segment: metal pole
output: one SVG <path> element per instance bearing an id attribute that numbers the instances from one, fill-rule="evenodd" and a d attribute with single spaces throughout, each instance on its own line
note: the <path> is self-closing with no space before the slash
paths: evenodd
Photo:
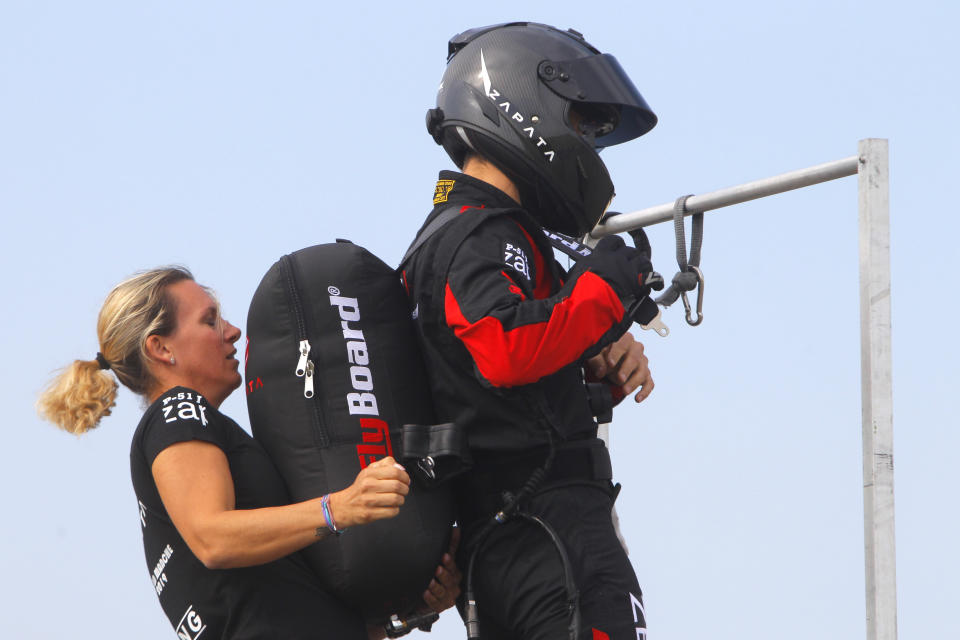
<path id="1" fill-rule="evenodd" d="M 687 214 L 711 210 L 859 173 L 859 212 L 862 424 L 867 640 L 897 640 L 895 525 L 894 516 L 892 396 L 888 140 L 884 139 L 866 139 L 859 142 L 856 156 L 688 198 L 686 202 Z M 660 205 L 616 216 L 593 230 L 585 240 L 595 243 L 601 237 L 672 220 L 674 202 Z M 609 443 L 609 432 L 603 432 L 604 438 Z"/>
<path id="2" fill-rule="evenodd" d="M 716 209 L 856 174 L 858 170 L 858 156 L 851 157 L 707 193 L 690 197 L 686 202 L 687 214 Z M 595 239 L 673 219 L 674 202 L 660 205 L 628 213 L 623 213 L 596 227 L 590 234 Z"/>
<path id="3" fill-rule="evenodd" d="M 859 207 L 862 420 L 867 640 L 897 640 L 893 461 L 892 390 L 889 206 L 888 142 L 885 138 L 860 140 Z"/>

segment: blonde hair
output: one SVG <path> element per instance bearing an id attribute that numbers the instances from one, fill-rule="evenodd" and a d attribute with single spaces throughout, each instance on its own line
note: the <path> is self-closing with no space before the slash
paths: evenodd
<path id="1" fill-rule="evenodd" d="M 98 317 L 97 330 L 100 353 L 121 384 L 140 396 L 146 396 L 155 381 L 147 365 L 146 340 L 151 335 L 169 336 L 176 328 L 176 302 L 168 292 L 168 286 L 184 280 L 193 280 L 192 274 L 184 267 L 172 266 L 154 269 L 136 274 L 115 286 L 105 300 Z M 97 426 L 101 419 L 110 414 L 115 403 L 118 385 L 108 371 L 101 369 L 98 359 L 76 360 L 61 371 L 40 396 L 36 407 L 40 415 L 68 432 L 79 435 Z"/>

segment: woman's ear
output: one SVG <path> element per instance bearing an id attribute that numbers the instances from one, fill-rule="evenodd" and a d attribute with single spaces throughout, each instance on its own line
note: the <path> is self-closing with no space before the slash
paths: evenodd
<path id="1" fill-rule="evenodd" d="M 160 336 L 154 334 L 148 337 L 145 344 L 147 354 L 150 360 L 156 362 L 164 364 L 169 364 L 173 356 L 164 339 Z"/>

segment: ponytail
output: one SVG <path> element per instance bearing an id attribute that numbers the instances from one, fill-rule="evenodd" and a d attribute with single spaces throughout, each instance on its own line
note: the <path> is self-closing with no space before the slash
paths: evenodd
<path id="1" fill-rule="evenodd" d="M 109 372 L 102 370 L 98 361 L 75 360 L 58 374 L 38 400 L 37 409 L 41 416 L 68 432 L 79 435 L 97 426 L 101 419 L 110 414 L 116 399 L 118 384 Z"/>

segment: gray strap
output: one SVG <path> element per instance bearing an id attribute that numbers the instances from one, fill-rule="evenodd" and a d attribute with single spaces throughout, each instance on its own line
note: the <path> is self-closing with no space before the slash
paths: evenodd
<path id="1" fill-rule="evenodd" d="M 674 207 L 674 225 L 677 242 L 677 259 L 681 271 L 685 271 L 688 265 L 699 267 L 703 233 L 703 212 L 692 214 L 692 235 L 689 262 L 685 255 L 685 234 L 683 217 L 686 212 L 686 201 L 694 194 L 689 194 L 676 199 Z"/>
<path id="2" fill-rule="evenodd" d="M 686 201 L 692 194 L 679 197 L 675 202 L 673 219 L 676 239 L 676 255 L 679 269 L 673 278 L 671 284 L 663 294 L 656 299 L 657 303 L 663 306 L 669 306 L 682 296 L 687 314 L 687 322 L 694 326 L 702 322 L 702 308 L 703 276 L 700 270 L 701 250 L 703 234 L 703 212 L 693 213 L 692 218 L 692 234 L 689 260 L 687 256 L 683 215 L 687 212 Z M 696 317 L 692 316 L 686 293 L 697 288 L 700 284 Z"/>
<path id="3" fill-rule="evenodd" d="M 401 260 L 398 268 L 402 270 L 405 264 L 420 247 L 433 235 L 442 227 L 459 215 L 460 211 L 458 207 L 451 207 L 444 210 L 434 218 L 420 234 L 415 239 Z"/>

